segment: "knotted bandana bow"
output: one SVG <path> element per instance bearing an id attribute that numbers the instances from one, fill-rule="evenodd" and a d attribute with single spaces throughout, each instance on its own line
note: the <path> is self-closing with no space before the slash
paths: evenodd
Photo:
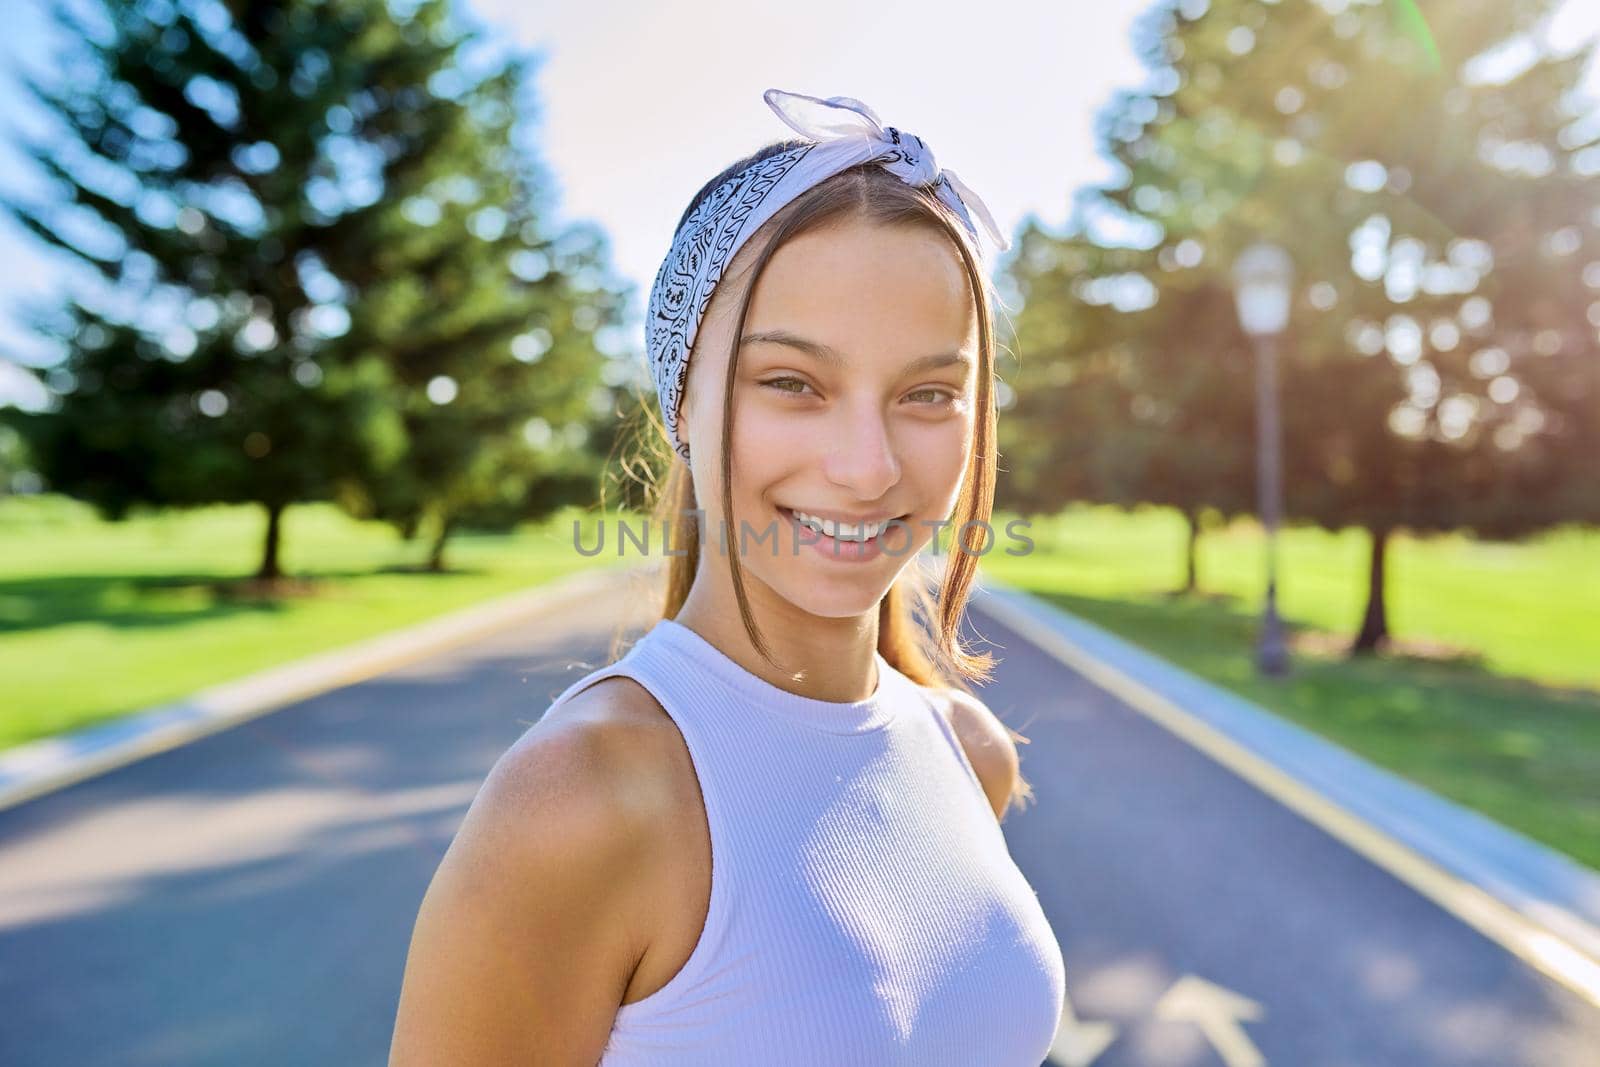
<path id="1" fill-rule="evenodd" d="M 810 188 L 852 166 L 874 162 L 912 186 L 928 188 L 953 209 L 975 239 L 980 235 L 973 214 L 1001 252 L 1011 247 L 980 198 L 950 170 L 938 168 L 932 151 L 921 138 L 881 123 L 873 109 L 857 99 L 839 96 L 824 99 L 770 88 L 762 96 L 780 119 L 810 142 L 766 158 L 732 176 L 707 195 L 684 222 L 652 285 L 646 321 L 647 350 L 665 424 L 677 453 L 687 462 L 690 450 L 680 434 L 677 411 L 685 383 L 689 355 L 712 294 L 724 270 L 747 238 L 784 206 Z"/>

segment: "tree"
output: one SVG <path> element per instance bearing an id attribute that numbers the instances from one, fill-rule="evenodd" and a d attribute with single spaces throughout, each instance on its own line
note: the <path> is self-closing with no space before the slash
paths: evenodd
<path id="1" fill-rule="evenodd" d="M 1051 511 L 1070 500 L 1085 499 L 1125 506 L 1148 502 L 1178 508 L 1188 523 L 1183 593 L 1199 589 L 1196 560 L 1203 515 L 1210 510 L 1225 516 L 1249 512 L 1254 505 L 1251 367 L 1228 299 L 1208 276 L 1191 271 L 1167 282 L 1161 299 L 1150 302 L 1151 278 L 1180 268 L 1167 251 L 1098 244 L 1080 217 L 1065 238 L 1026 226 L 1005 280 L 1026 302 L 1014 340 L 1022 354 L 1016 378 L 1014 406 L 1002 423 L 1002 452 L 1015 461 L 1003 492 L 1008 505 Z"/>
<path id="2" fill-rule="evenodd" d="M 27 452 L 26 443 L 20 434 L 10 426 L 0 424 L 0 499 L 12 493 L 30 491 L 36 478 Z"/>
<path id="3" fill-rule="evenodd" d="M 533 111 L 516 97 L 531 81 L 532 65 L 524 56 L 490 62 L 486 73 L 435 106 L 439 150 L 419 155 L 419 164 L 392 180 L 390 197 L 403 218 L 421 226 L 387 249 L 381 265 L 340 257 L 329 265 L 337 275 L 356 279 L 373 297 L 345 343 L 384 351 L 393 370 L 405 445 L 393 463 L 373 470 L 346 498 L 353 512 L 388 519 L 406 534 L 431 526 L 430 568 L 442 569 L 446 539 L 458 523 L 540 518 L 567 504 L 591 498 L 601 465 L 593 444 L 604 437 L 624 374 L 619 347 L 601 345 L 617 328 L 624 296 L 606 275 L 607 245 L 603 235 L 587 224 L 556 230 L 546 224 L 549 182 L 530 151 L 516 145 L 516 119 Z M 477 40 L 466 33 L 451 42 L 462 51 Z M 427 25 L 429 40 L 445 35 L 439 25 Z"/>
<path id="4" fill-rule="evenodd" d="M 526 182 L 538 178 L 510 142 L 516 62 L 482 74 L 443 0 L 392 7 L 381 0 L 283 0 L 271 3 L 102 0 L 101 19 L 91 26 L 59 6 L 55 16 L 87 48 L 62 59 L 67 78 L 29 78 L 27 87 L 72 134 L 62 146 L 35 141 L 28 150 L 59 186 L 67 203 L 8 205 L 26 228 L 96 269 L 118 299 L 79 297 L 39 322 L 60 344 L 69 387 L 53 411 L 10 418 L 25 430 L 51 487 L 86 497 L 115 518 L 137 503 L 259 502 L 269 516 L 258 577 L 278 577 L 282 511 L 296 501 L 330 498 L 410 523 L 427 507 L 442 517 L 483 496 L 460 486 L 508 431 L 549 404 L 571 408 L 598 366 L 540 373 L 518 360 L 511 338 L 544 320 L 600 329 L 612 297 L 593 287 L 567 300 L 568 280 L 530 266 L 551 239 L 532 223 Z M 98 223 L 91 240 L 77 215 Z"/>
<path id="5" fill-rule="evenodd" d="M 1352 653 L 1376 650 L 1389 635 L 1383 595 L 1386 545 L 1391 531 L 1463 528 L 1503 537 L 1594 515 L 1593 491 L 1568 490 L 1596 442 L 1595 334 L 1579 327 L 1581 263 L 1595 255 L 1594 216 L 1582 193 L 1583 161 L 1594 157 L 1596 130 L 1573 89 L 1584 58 L 1539 54 L 1512 76 L 1480 77 L 1487 55 L 1532 30 L 1551 4 L 1529 0 L 1417 5 L 1423 21 L 1395 18 L 1395 6 L 1330 0 L 1302 4 L 1185 1 L 1152 10 L 1140 37 L 1153 73 L 1149 90 L 1119 97 L 1105 124 L 1127 175 L 1101 192 L 1108 211 L 1154 224 L 1147 278 L 1161 304 L 1184 292 L 1193 301 L 1183 312 L 1202 343 L 1233 349 L 1230 264 L 1242 246 L 1265 236 L 1291 249 L 1299 274 L 1284 358 L 1287 515 L 1331 527 L 1359 523 L 1372 533 L 1368 602 Z M 1183 388 L 1177 378 L 1153 373 L 1143 378 L 1171 398 Z"/>

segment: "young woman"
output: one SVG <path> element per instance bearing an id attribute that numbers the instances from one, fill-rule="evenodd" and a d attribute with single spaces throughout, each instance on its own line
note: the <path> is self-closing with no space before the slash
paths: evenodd
<path id="1" fill-rule="evenodd" d="M 766 102 L 800 134 L 735 163 L 705 185 L 687 209 L 651 294 L 648 339 L 671 468 L 657 513 L 676 531 L 662 618 L 619 659 L 573 683 L 491 770 L 428 889 L 412 936 L 390 1065 L 728 1065 L 1036 1067 L 1048 1052 L 1064 1002 L 1064 968 L 1057 940 L 997 825 L 1022 783 L 1013 736 L 968 689 L 993 663 L 960 648 L 956 629 L 986 537 L 995 476 L 992 311 L 973 211 L 1006 248 L 982 204 L 914 136 L 883 125 L 861 101 L 767 91 Z M 956 533 L 935 601 L 917 554 L 942 526 Z"/>

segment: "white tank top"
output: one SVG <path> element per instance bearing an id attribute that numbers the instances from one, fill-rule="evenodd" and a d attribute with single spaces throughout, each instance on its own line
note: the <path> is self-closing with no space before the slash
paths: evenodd
<path id="1" fill-rule="evenodd" d="M 578 680 L 556 698 L 553 707 L 603 678 L 625 674 L 648 690 L 677 724 L 691 757 L 704 801 L 712 853 L 709 911 L 688 962 L 661 990 L 618 1009 L 600 1067 L 719 1067 L 723 1065 L 794 1065 L 798 1067 L 1038 1067 L 1051 1045 L 1065 998 L 1061 949 L 1034 892 L 1013 860 L 992 810 L 956 736 L 924 690 L 875 652 L 879 684 L 873 696 L 859 703 L 829 703 L 785 691 L 747 671 L 692 629 L 663 618 L 617 661 Z"/>

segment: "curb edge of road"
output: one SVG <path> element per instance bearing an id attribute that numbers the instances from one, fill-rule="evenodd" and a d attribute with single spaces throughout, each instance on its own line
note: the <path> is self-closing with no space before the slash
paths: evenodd
<path id="1" fill-rule="evenodd" d="M 986 611 L 1046 653 L 1223 765 L 1577 995 L 1600 1008 L 1600 874 L 1570 857 L 1378 765 L 1344 747 L 1020 589 L 983 574 L 976 589 Z"/>
<path id="2" fill-rule="evenodd" d="M 609 585 L 644 575 L 651 567 L 607 566 L 578 572 L 340 647 L 267 668 L 205 689 L 184 698 L 71 731 L 0 750 L 0 811 L 228 728 L 286 706 L 432 656 L 572 602 L 588 598 Z"/>

